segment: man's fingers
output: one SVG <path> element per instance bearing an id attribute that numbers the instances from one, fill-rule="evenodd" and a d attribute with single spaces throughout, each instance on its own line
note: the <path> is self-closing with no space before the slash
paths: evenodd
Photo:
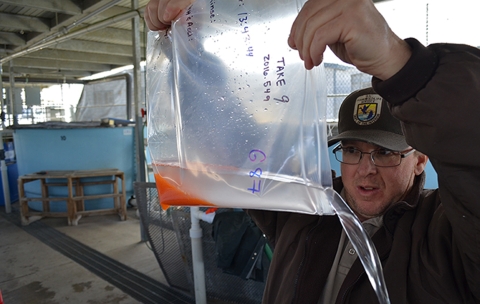
<path id="1" fill-rule="evenodd" d="M 292 25 L 288 41 L 289 46 L 294 49 L 298 50 L 300 58 L 303 60 L 303 56 L 304 54 L 303 50 L 304 46 L 304 40 L 303 38 L 305 30 L 306 24 L 311 16 L 312 12 L 312 8 L 309 8 L 313 5 L 309 5 L 309 1 L 307 1 L 302 8 L 295 19 Z"/>
<path id="2" fill-rule="evenodd" d="M 290 47 L 298 50 L 300 58 L 305 61 L 305 68 L 310 69 L 317 65 L 319 60 L 323 60 L 323 52 L 327 46 L 320 46 L 320 52 L 315 52 L 318 58 L 313 58 L 311 53 L 312 41 L 318 28 L 321 28 L 325 22 L 328 22 L 329 14 L 327 9 L 331 2 L 327 0 L 312 0 L 307 1 L 299 13 L 293 24 L 288 41 Z M 328 14 L 324 14 L 326 10 Z"/>
<path id="3" fill-rule="evenodd" d="M 344 39 L 341 25 L 343 21 L 339 17 L 332 16 L 321 21 L 321 26 L 316 26 L 308 29 L 305 35 L 309 42 L 308 47 L 305 51 L 306 55 L 303 56 L 309 59 L 312 65 L 316 66 L 320 65 L 323 60 L 323 55 L 328 45 L 336 45 L 339 52 L 335 52 L 341 60 L 345 60 L 341 54 L 345 52 L 340 52 L 343 47 L 344 49 Z"/>
<path id="4" fill-rule="evenodd" d="M 192 4 L 196 1 L 194 0 L 170 0 L 166 3 L 165 8 L 162 17 L 164 21 L 169 23 L 173 21 L 178 18 L 180 14 Z"/>
<path id="5" fill-rule="evenodd" d="M 162 24 L 158 22 L 158 19 L 152 19 L 150 16 L 151 13 L 146 9 L 145 8 L 144 17 L 144 18 L 148 28 L 153 31 L 165 30 L 165 25 Z"/>
<path id="6" fill-rule="evenodd" d="M 180 14 L 194 2 L 194 0 L 151 0 L 147 5 L 145 9 L 144 17 L 148 27 L 151 30 L 165 30 L 169 28 L 172 21 L 179 17 Z"/>
<path id="7" fill-rule="evenodd" d="M 144 17 L 145 20 L 149 29 L 153 31 L 163 30 L 167 28 L 168 28 L 168 24 L 164 24 L 166 23 L 161 21 L 164 19 L 160 19 L 159 16 L 160 13 L 163 14 L 162 10 L 161 12 L 162 7 L 159 1 L 154 0 L 156 1 L 150 1 L 145 8 Z"/>

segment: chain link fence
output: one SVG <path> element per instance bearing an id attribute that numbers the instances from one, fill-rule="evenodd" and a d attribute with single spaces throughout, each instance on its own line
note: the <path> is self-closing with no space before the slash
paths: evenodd
<path id="1" fill-rule="evenodd" d="M 354 91 L 365 88 L 370 87 L 372 77 L 369 75 L 361 72 L 354 67 L 333 63 L 325 63 L 325 71 L 327 82 L 327 122 L 331 123 L 335 123 L 338 121 L 337 117 L 340 106 L 347 95 Z"/>
<path id="2" fill-rule="evenodd" d="M 360 71 L 354 67 L 350 66 L 333 63 L 324 63 L 327 86 L 327 113 L 328 135 L 329 137 L 336 134 L 336 127 L 338 120 L 338 113 L 341 104 L 347 95 L 354 91 L 371 86 L 371 76 Z"/>
<path id="3" fill-rule="evenodd" d="M 190 207 L 171 207 L 165 211 L 160 208 L 158 193 L 154 183 L 135 182 L 134 187 L 142 225 L 153 252 L 169 286 L 185 293 L 193 299 L 194 295 L 193 267 L 191 243 L 189 232 L 191 226 Z M 225 273 L 217 265 L 217 254 L 215 248 L 215 242 L 212 236 L 212 224 L 201 221 L 200 223 L 203 233 L 202 241 L 205 276 L 206 293 L 209 303 L 221 304 L 226 303 L 249 303 L 253 304 L 261 302 L 265 285 L 263 281 L 247 280 L 243 279 L 238 276 Z M 263 268 L 265 278 L 269 267 L 269 259 L 265 255 L 261 260 Z M 219 209 L 217 213 L 223 210 Z"/>

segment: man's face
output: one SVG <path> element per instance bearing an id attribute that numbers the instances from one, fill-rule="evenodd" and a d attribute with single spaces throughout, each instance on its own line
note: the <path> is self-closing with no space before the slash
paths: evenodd
<path id="1" fill-rule="evenodd" d="M 415 152 L 402 159 L 400 165 L 395 167 L 378 167 L 374 165 L 369 154 L 363 154 L 359 164 L 354 165 L 341 163 L 341 173 L 346 196 L 346 201 L 361 221 L 382 215 L 391 204 L 400 201 L 412 187 L 415 176 L 422 173 L 427 161 L 427 157 L 421 153 Z M 353 147 L 363 152 L 371 152 L 382 147 L 365 142 L 357 141 L 342 141 L 342 147 Z"/>

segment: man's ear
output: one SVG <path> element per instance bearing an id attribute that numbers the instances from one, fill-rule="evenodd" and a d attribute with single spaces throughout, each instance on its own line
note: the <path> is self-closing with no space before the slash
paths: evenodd
<path id="1" fill-rule="evenodd" d="M 414 158 L 415 156 L 417 161 L 414 170 L 415 175 L 420 175 L 424 170 L 428 161 L 428 157 L 424 154 L 418 151 L 415 151 L 414 154 Z"/>

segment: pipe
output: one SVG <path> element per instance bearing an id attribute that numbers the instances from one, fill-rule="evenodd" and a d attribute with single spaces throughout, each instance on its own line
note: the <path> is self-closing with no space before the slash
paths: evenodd
<path id="1" fill-rule="evenodd" d="M 1 139 L 0 142 L 1 146 L 0 147 L 0 169 L 1 173 L 3 190 L 5 207 L 5 212 L 7 213 L 11 213 L 11 205 L 9 187 L 8 174 L 7 167 L 5 161 L 5 155 L 3 139 L 3 131 L 1 131 L 0 134 Z"/>
<path id="2" fill-rule="evenodd" d="M 142 182 L 146 182 L 146 166 L 145 155 L 143 119 L 140 110 L 142 105 L 141 70 L 140 62 L 141 58 L 141 50 L 139 33 L 140 33 L 140 15 L 136 15 L 131 18 L 132 28 L 133 67 L 133 95 L 135 122 L 137 156 L 137 181 Z M 135 13 L 138 8 L 138 0 L 131 0 L 132 8 Z"/>
<path id="3" fill-rule="evenodd" d="M 193 274 L 194 280 L 195 302 L 197 304 L 207 304 L 206 297 L 205 272 L 203 256 L 202 239 L 203 232 L 200 223 L 200 214 L 199 207 L 191 207 L 190 210 L 191 219 L 190 238 L 191 238 L 192 254 Z"/>
<path id="4" fill-rule="evenodd" d="M 3 68 L 1 63 L 0 65 L 0 107 L 1 105 L 0 111 L 1 129 L 5 129 L 4 118 L 4 105 L 5 107 L 3 96 L 3 78 L 1 78 L 1 75 L 3 75 Z"/>
<path id="5" fill-rule="evenodd" d="M 200 220 L 204 221 L 210 224 L 212 224 L 215 216 L 215 212 L 211 213 L 201 212 L 203 211 L 198 211 L 197 216 Z"/>
<path id="6" fill-rule="evenodd" d="M 134 18 L 132 17 L 137 16 L 143 14 L 143 9 L 138 9 L 140 10 L 131 11 L 121 14 L 115 16 L 100 22 L 91 25 L 74 32 L 42 44 L 36 45 L 34 46 L 0 59 L 0 64 L 11 60 L 15 58 L 23 56 L 30 53 L 50 46 L 56 44 L 69 40 L 73 38 L 99 29 L 124 20 Z"/>
<path id="7" fill-rule="evenodd" d="M 137 176 L 136 180 L 139 182 L 144 182 L 147 180 L 147 176 L 144 137 L 144 125 L 142 116 L 140 110 L 142 104 L 141 77 L 141 68 L 140 64 L 141 56 L 141 50 L 139 34 L 140 32 L 140 15 L 132 16 L 131 22 L 132 26 L 132 37 L 133 71 L 133 96 L 134 108 L 135 130 L 136 153 L 137 169 Z M 142 225 L 140 226 L 141 241 L 147 241 L 147 237 Z M 139 5 L 138 0 L 131 0 L 131 7 L 133 11 L 137 10 Z"/>
<path id="8" fill-rule="evenodd" d="M 86 21 L 87 20 L 101 13 L 117 4 L 117 3 L 121 1 L 122 0 L 115 0 L 108 3 L 102 7 L 87 15 L 74 22 L 66 27 L 62 28 L 61 32 L 59 31 L 56 33 L 48 36 L 33 44 L 31 45 L 34 46 L 40 44 L 44 44 L 49 41 L 62 35 L 66 35 L 70 30 Z"/>
<path id="9" fill-rule="evenodd" d="M 15 100 L 15 84 L 14 73 L 13 60 L 12 60 L 10 61 L 9 62 L 9 76 L 10 88 L 9 92 L 10 104 L 10 118 L 11 116 L 10 126 L 17 126 L 18 124 L 17 116 L 16 115 L 15 106 L 18 101 Z"/>

